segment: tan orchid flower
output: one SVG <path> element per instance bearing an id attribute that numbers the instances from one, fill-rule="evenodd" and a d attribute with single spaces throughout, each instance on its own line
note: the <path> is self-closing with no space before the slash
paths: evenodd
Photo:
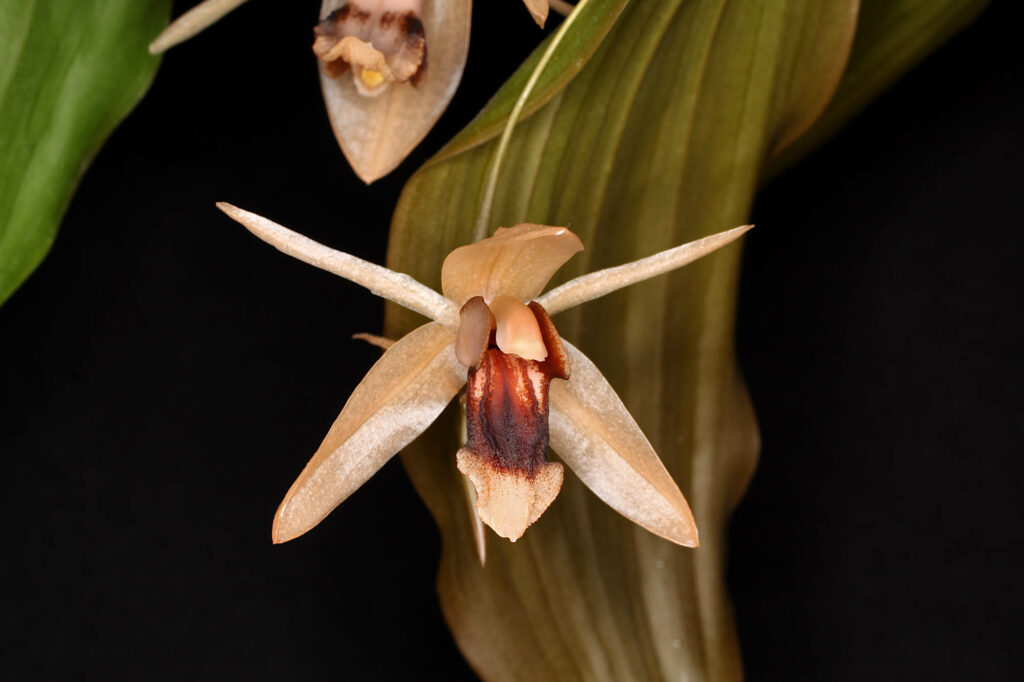
<path id="1" fill-rule="evenodd" d="M 447 107 L 461 79 L 468 52 L 472 0 L 323 0 L 319 22 L 314 29 L 313 51 L 318 60 L 321 86 L 331 126 L 342 150 L 356 174 L 368 184 L 391 172 L 427 134 Z M 154 55 L 195 36 L 246 0 L 205 0 L 171 23 L 148 47 Z"/>
<path id="2" fill-rule="evenodd" d="M 321 86 L 331 126 L 342 150 L 356 174 L 368 184 L 391 172 L 420 143 L 447 107 L 461 79 L 468 53 L 472 0 L 322 0 L 319 22 L 314 30 L 313 51 L 318 58 Z M 160 53 L 200 32 L 246 1 L 244 0 L 204 0 L 170 24 L 149 46 L 150 53 Z M 541 27 L 548 15 L 548 0 L 525 0 L 528 10 Z M 552 6 L 563 11 L 572 10 L 572 6 L 557 0 Z"/>
<path id="3" fill-rule="evenodd" d="M 321 245 L 265 218 L 221 202 L 218 207 L 257 236 L 287 254 L 345 278 L 432 320 L 392 344 L 373 336 L 368 339 L 387 348 L 350 397 L 319 448 L 286 495 L 273 521 L 273 541 L 283 543 L 310 530 L 389 460 L 430 425 L 466 385 L 466 439 L 456 456 L 457 467 L 470 481 L 478 519 L 514 542 L 537 520 L 558 494 L 563 478 L 563 464 L 546 460 L 548 445 L 575 474 L 607 504 L 642 527 L 677 544 L 694 547 L 698 544 L 697 530 L 688 503 L 608 381 L 583 353 L 559 337 L 549 315 L 680 267 L 735 240 L 752 226 L 737 227 L 627 264 L 587 274 L 540 295 L 555 271 L 584 246 L 568 228 L 528 224 L 498 229 L 492 237 L 454 250 L 442 264 L 442 295 L 405 275 Z M 478 549 L 483 560 L 482 532 L 478 532 Z"/>

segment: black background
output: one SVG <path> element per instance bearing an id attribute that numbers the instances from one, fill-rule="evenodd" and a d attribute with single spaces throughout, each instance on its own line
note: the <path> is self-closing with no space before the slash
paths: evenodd
<path id="1" fill-rule="evenodd" d="M 310 27 L 319 3 L 254 2 L 166 57 L 149 95 L 111 138 L 83 179 L 50 257 L 0 311 L 0 446 L 4 467 L 0 573 L 3 667 L 19 676 L 202 679 L 474 679 L 443 624 L 433 587 L 439 545 L 436 530 L 396 459 L 314 532 L 281 548 L 269 544 L 269 520 L 286 489 L 377 352 L 348 338 L 354 332 L 380 330 L 381 303 L 352 285 L 283 256 L 218 214 L 212 202 L 228 200 L 379 263 L 383 261 L 390 212 L 408 174 L 467 122 L 540 37 L 525 11 L 512 1 L 477 6 L 467 76 L 443 120 L 398 172 L 366 189 L 348 169 L 329 132 L 309 51 Z M 888 93 L 828 145 L 766 187 L 757 200 L 745 257 L 739 323 L 740 357 L 764 437 L 760 468 L 733 521 L 729 577 L 749 679 L 1018 679 L 1024 676 L 1022 572 L 1022 321 L 1022 66 L 1006 4 L 996 6 Z"/>

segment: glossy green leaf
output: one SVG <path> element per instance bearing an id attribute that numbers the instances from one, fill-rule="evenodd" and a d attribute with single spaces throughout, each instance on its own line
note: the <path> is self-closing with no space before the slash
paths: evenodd
<path id="1" fill-rule="evenodd" d="M 170 0 L 105 0 L 96 3 L 77 0 L 10 0 L 0 3 L 0 160 L 0 299 L 2 303 L 43 259 L 54 239 L 64 211 L 87 164 L 119 121 L 128 113 L 148 87 L 159 61 L 146 51 L 146 45 L 168 21 Z"/>

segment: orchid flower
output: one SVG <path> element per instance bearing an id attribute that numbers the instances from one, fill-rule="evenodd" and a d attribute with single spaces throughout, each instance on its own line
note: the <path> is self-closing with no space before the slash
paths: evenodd
<path id="1" fill-rule="evenodd" d="M 604 376 L 583 353 L 559 337 L 550 316 L 589 300 L 680 267 L 735 240 L 752 226 L 740 226 L 630 263 L 584 275 L 540 295 L 555 271 L 584 246 L 568 228 L 529 224 L 498 229 L 492 237 L 453 250 L 441 265 L 442 295 L 406 275 L 329 248 L 269 220 L 226 203 L 217 204 L 221 210 L 263 240 L 287 254 L 356 283 L 431 320 L 390 345 L 356 388 L 318 449 L 286 495 L 273 520 L 273 542 L 287 542 L 311 529 L 436 419 L 452 399 L 466 386 L 466 440 L 455 456 L 457 467 L 471 482 L 474 518 L 514 542 L 541 516 L 559 492 L 563 478 L 563 465 L 546 459 L 548 445 L 598 497 L 638 525 L 679 545 L 698 546 L 697 528 L 687 502 L 636 423 Z M 478 547 L 482 558 L 482 527 L 478 527 Z"/>
<path id="2" fill-rule="evenodd" d="M 358 176 L 368 184 L 391 172 L 427 134 L 447 107 L 461 79 L 468 52 L 472 0 L 322 0 L 320 20 L 314 30 L 313 51 L 318 58 L 321 86 L 332 129 L 346 158 Z M 160 53 L 200 32 L 246 1 L 244 0 L 204 0 L 170 24 L 149 46 L 150 53 Z M 523 0 L 534 19 L 542 27 L 548 13 L 548 0 Z M 571 10 L 572 6 L 556 0 L 552 6 L 562 11 Z"/>

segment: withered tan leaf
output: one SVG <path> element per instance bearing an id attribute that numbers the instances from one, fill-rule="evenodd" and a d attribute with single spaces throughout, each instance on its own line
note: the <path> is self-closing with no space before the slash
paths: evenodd
<path id="1" fill-rule="evenodd" d="M 444 111 L 458 86 L 465 64 L 470 36 L 471 0 L 426 0 L 423 4 L 423 20 L 428 54 L 425 75 L 417 86 L 407 83 L 393 84 L 379 96 L 367 97 L 359 94 L 352 78 L 348 76 L 332 78 L 323 62 L 319 64 L 321 85 L 332 128 L 344 154 L 358 176 L 368 184 L 391 172 L 424 137 Z M 324 18 L 344 4 L 346 0 L 323 0 L 320 17 Z"/>
<path id="2" fill-rule="evenodd" d="M 697 528 L 689 505 L 650 444 L 618 396 L 599 370 L 582 352 L 563 340 L 572 368 L 570 381 L 552 381 L 550 388 L 550 443 L 552 448 L 589 488 L 608 505 L 642 527 L 677 544 L 693 547 L 698 545 Z"/>
<path id="3" fill-rule="evenodd" d="M 402 338 L 385 352 L 354 391 L 317 451 L 289 490 L 276 513 L 273 526 L 273 542 L 287 542 L 311 529 L 378 470 L 393 456 L 421 433 L 433 422 L 465 382 L 465 369 L 456 360 L 452 347 L 454 335 L 450 329 L 433 322 L 422 326 Z"/>
<path id="4" fill-rule="evenodd" d="M 489 301 L 502 294 L 510 295 L 522 301 L 529 301 L 539 294 L 556 271 L 574 254 L 584 249 L 581 240 L 566 228 L 524 223 L 511 228 L 499 228 L 492 237 L 455 249 L 445 258 L 442 268 L 442 291 L 447 298 L 460 305 L 473 296 L 482 296 Z"/>

